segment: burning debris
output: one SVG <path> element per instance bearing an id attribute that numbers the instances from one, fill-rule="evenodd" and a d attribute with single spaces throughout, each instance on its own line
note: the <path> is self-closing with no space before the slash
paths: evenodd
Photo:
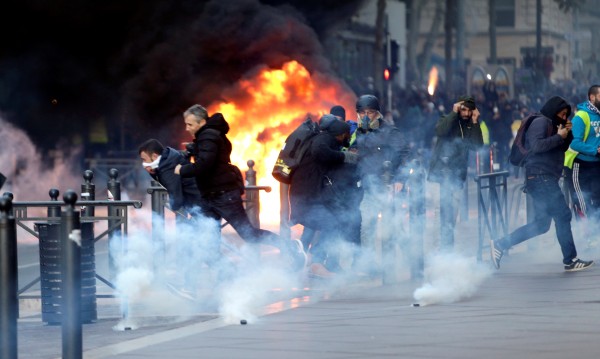
<path id="1" fill-rule="evenodd" d="M 257 183 L 270 186 L 275 190 L 269 194 L 270 201 L 261 200 L 261 219 L 273 224 L 279 220 L 279 183 L 270 175 L 272 167 L 286 138 L 308 115 L 316 120 L 322 115 L 328 112 L 332 106 L 340 103 L 348 109 L 354 109 L 355 95 L 340 81 L 328 75 L 319 73 L 310 73 L 299 61 L 291 61 L 284 64 L 281 69 L 273 69 L 263 68 L 243 78 L 234 85 L 223 91 L 224 101 L 213 103 L 208 106 L 209 113 L 221 112 L 231 125 L 229 136 L 233 145 L 232 162 L 242 169 L 247 167 L 246 162 L 250 159 L 255 160 L 258 176 Z M 189 139 L 183 137 L 181 143 Z"/>

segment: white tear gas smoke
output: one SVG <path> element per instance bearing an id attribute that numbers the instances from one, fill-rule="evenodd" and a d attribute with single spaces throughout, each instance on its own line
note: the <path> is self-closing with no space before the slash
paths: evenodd
<path id="1" fill-rule="evenodd" d="M 413 292 L 414 299 L 418 301 L 421 306 L 441 303 L 446 304 L 455 302 L 472 296 L 483 281 L 492 274 L 490 266 L 476 261 L 474 258 L 469 258 L 453 253 L 434 254 L 426 261 L 425 276 L 425 284 Z"/>
<path id="2" fill-rule="evenodd" d="M 164 225 L 165 233 L 161 243 L 153 243 L 149 224 L 138 223 L 137 227 L 130 230 L 128 237 L 111 242 L 111 250 L 115 257 L 118 272 L 115 283 L 122 302 L 123 321 L 114 328 L 119 331 L 126 327 L 136 328 L 144 325 L 144 316 L 171 316 L 183 319 L 202 313 L 218 311 L 229 323 L 239 322 L 242 318 L 252 323 L 261 312 L 262 307 L 290 292 L 292 288 L 300 286 L 298 274 L 287 271 L 284 261 L 271 259 L 261 254 L 257 245 L 244 245 L 240 247 L 231 241 L 229 232 L 224 229 L 221 248 L 215 246 L 215 241 L 221 237 L 219 223 L 213 219 L 197 216 L 194 220 L 166 221 L 154 214 L 146 213 L 146 218 L 151 218 L 160 228 Z"/>
<path id="3" fill-rule="evenodd" d="M 80 169 L 78 165 L 78 156 L 81 149 L 75 148 L 57 149 L 53 151 L 53 155 L 47 157 L 50 159 L 44 159 L 25 132 L 0 118 L 0 172 L 7 176 L 7 181 L 1 191 L 14 193 L 14 201 L 46 201 L 50 199 L 48 193 L 51 188 L 58 188 L 62 194 L 68 189 L 75 189 L 79 187 L 83 180 L 78 180 L 74 173 Z"/>
<path id="4" fill-rule="evenodd" d="M 298 286 L 298 278 L 294 278 L 289 272 L 275 266 L 264 265 L 260 265 L 254 268 L 250 268 L 222 287 L 219 294 L 220 300 L 219 311 L 226 323 L 232 324 L 244 319 L 249 323 L 255 322 L 258 316 L 262 311 L 262 307 L 273 302 L 276 299 L 272 290 L 276 289 L 279 291 L 276 296 L 288 296 L 291 292 L 291 288 Z"/>

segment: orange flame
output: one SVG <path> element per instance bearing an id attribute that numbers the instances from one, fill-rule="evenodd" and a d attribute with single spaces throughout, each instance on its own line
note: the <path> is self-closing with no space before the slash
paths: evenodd
<path id="1" fill-rule="evenodd" d="M 432 67 L 429 73 L 428 87 L 428 91 L 429 95 L 433 96 L 434 93 L 438 83 L 438 72 L 437 67 L 433 66 Z"/>
<path id="2" fill-rule="evenodd" d="M 347 112 L 347 119 L 353 119 L 354 107 L 356 98 L 353 92 L 335 78 L 318 73 L 311 74 L 305 67 L 296 61 L 291 61 L 284 64 L 281 69 L 262 68 L 252 72 L 222 94 L 225 101 L 211 104 L 207 107 L 209 114 L 221 112 L 230 125 L 229 137 L 233 146 L 231 159 L 243 172 L 247 170 L 247 160 L 254 160 L 255 164 L 254 168 L 257 173 L 257 186 L 271 186 L 273 190 L 269 194 L 261 190 L 261 222 L 274 224 L 279 222 L 279 183 L 270 175 L 274 164 L 287 136 L 310 114 L 313 121 L 318 121 L 321 115 L 328 113 L 332 105 L 343 105 Z"/>

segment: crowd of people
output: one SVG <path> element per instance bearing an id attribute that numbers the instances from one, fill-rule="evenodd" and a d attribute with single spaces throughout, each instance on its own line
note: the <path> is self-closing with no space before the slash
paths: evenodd
<path id="1" fill-rule="evenodd" d="M 223 259 L 220 253 L 220 221 L 227 220 L 247 244 L 259 243 L 277 246 L 289 270 L 303 270 L 315 278 L 332 278 L 342 272 L 360 272 L 361 263 L 373 261 L 379 222 L 384 221 L 384 227 L 394 228 L 394 216 L 381 217 L 394 206 L 390 199 L 405 189 L 409 162 L 417 157 L 425 164 L 427 180 L 440 185 L 440 224 L 439 251 L 452 251 L 459 194 L 467 178 L 472 154 L 492 145 L 494 158 L 502 169 L 508 169 L 508 157 L 517 123 L 529 115 L 534 117 L 524 137 L 529 153 L 525 160 L 525 189 L 532 196 L 535 209 L 534 220 L 505 237 L 492 240 L 490 246 L 492 263 L 499 269 L 502 256 L 509 248 L 547 231 L 554 220 L 566 272 L 585 269 L 594 262 L 578 259 L 571 229 L 571 210 L 559 186 L 559 179 L 566 173 L 572 190 L 573 202 L 582 218 L 594 219 L 598 216 L 600 205 L 600 187 L 593 180 L 600 169 L 600 87 L 595 85 L 588 88 L 587 99 L 574 106 L 575 99 L 562 93 L 547 97 L 522 96 L 511 100 L 506 92 L 498 92 L 493 83 L 487 81 L 478 93 L 461 96 L 448 105 L 414 89 L 396 112 L 384 111 L 378 98 L 371 94 L 359 95 L 354 112 L 337 105 L 318 120 L 319 133 L 306 142 L 304 154 L 295 168 L 289 184 L 290 224 L 304 226 L 301 239 L 287 240 L 272 232 L 255 227 L 248 218 L 243 206 L 244 181 L 240 171 L 230 160 L 232 145 L 227 136 L 229 125 L 221 113 L 210 114 L 200 105 L 193 105 L 183 113 L 185 128 L 193 139 L 192 159 L 152 138 L 139 146 L 143 168 L 168 190 L 171 208 L 187 221 L 209 220 L 211 229 L 206 230 L 204 263 L 211 265 Z M 340 262 L 339 243 L 351 248 L 352 259 L 345 268 Z M 192 273 L 186 275 L 185 285 L 191 296 L 195 278 Z"/>

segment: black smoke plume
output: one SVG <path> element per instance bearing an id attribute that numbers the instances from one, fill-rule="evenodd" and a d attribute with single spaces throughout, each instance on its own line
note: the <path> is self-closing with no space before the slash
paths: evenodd
<path id="1" fill-rule="evenodd" d="M 90 129 L 99 121 L 106 126 L 109 140 L 108 147 L 115 150 L 134 149 L 139 140 L 149 136 L 167 139 L 183 130 L 180 119 L 180 113 L 193 103 L 207 104 L 218 99 L 222 90 L 234 83 L 245 73 L 259 65 L 277 67 L 291 59 L 298 60 L 311 71 L 331 72 L 320 39 L 336 26 L 347 21 L 360 5 L 361 1 L 261 1 L 256 0 L 214 1 L 173 0 L 87 1 L 61 0 L 49 2 L 26 0 L 9 0 L 0 15 L 0 112 L 5 119 L 24 129 L 41 148 L 50 149 L 60 140 L 88 144 Z"/>

